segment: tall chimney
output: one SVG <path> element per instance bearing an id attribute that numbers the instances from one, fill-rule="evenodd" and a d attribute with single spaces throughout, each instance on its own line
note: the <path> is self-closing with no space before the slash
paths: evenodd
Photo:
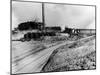
<path id="1" fill-rule="evenodd" d="M 44 7 L 44 3 L 42 3 L 42 16 L 43 28 L 43 33 L 45 30 L 45 15 L 44 11 L 45 11 Z"/>

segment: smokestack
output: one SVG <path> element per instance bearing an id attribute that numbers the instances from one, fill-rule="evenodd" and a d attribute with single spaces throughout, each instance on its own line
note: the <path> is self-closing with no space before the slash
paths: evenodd
<path id="1" fill-rule="evenodd" d="M 43 28 L 43 33 L 45 29 L 45 18 L 44 7 L 44 3 L 42 3 L 42 16 Z"/>

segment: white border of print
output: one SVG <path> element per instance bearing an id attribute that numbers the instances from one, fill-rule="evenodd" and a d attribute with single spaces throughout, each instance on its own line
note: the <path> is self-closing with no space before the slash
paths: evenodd
<path id="1" fill-rule="evenodd" d="M 0 30 L 0 36 L 1 34 L 0 39 L 0 61 L 1 59 L 0 64 L 0 75 L 9 75 L 10 73 L 10 0 L 0 0 L 0 27 L 1 25 Z M 81 75 L 79 74 L 83 75 L 87 74 L 85 75 L 99 75 L 100 73 L 100 53 L 99 55 L 100 51 L 100 45 L 99 47 L 100 43 L 100 38 L 99 40 L 100 36 L 100 0 L 27 0 L 28 1 L 34 1 L 49 2 L 64 3 L 79 4 L 95 5 L 96 5 L 97 9 L 97 25 L 96 23 L 97 27 L 96 25 L 97 30 L 96 28 L 97 32 L 97 36 L 96 45 L 97 43 L 96 47 L 97 46 L 96 48 L 97 52 L 96 50 L 97 54 L 97 63 L 96 70 L 92 70 L 76 71 L 60 72 L 42 73 L 37 74 L 39 73 L 36 74 L 39 75 L 39 74 L 44 75 L 56 75 L 54 74 L 59 75 L 64 75 L 68 74 L 73 75 L 77 74 L 75 75 Z M 35 75 L 33 74 L 22 74 L 25 75 Z M 27 1 L 25 0 L 23 0 L 25 1 Z"/>

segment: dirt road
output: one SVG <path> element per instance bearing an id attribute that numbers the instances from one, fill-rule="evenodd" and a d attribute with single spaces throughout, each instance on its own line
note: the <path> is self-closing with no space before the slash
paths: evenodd
<path id="1" fill-rule="evenodd" d="M 60 46 L 62 46 L 68 43 L 68 42 L 58 42 L 58 43 L 55 43 L 50 45 L 46 45 L 47 47 L 47 48 L 40 51 L 37 50 L 38 52 L 34 52 L 31 54 L 32 50 L 34 50 L 34 48 L 33 47 L 35 46 L 33 45 L 33 47 L 32 46 L 25 46 L 25 44 L 22 45 L 22 44 L 18 44 L 16 45 L 16 50 L 18 50 L 17 52 L 18 54 L 17 55 L 20 55 L 18 58 L 18 59 L 15 59 L 14 56 L 13 56 L 14 61 L 16 60 L 18 60 L 18 61 L 14 62 L 13 65 L 12 65 L 13 67 L 12 68 L 13 68 L 13 73 L 32 73 L 32 72 L 40 72 L 44 65 L 45 65 L 46 61 L 49 59 L 49 57 L 55 49 L 59 48 Z M 19 58 L 24 57 L 23 59 L 18 60 Z M 22 46 L 19 48 L 19 46 Z M 20 50 L 22 51 L 20 52 Z M 30 53 L 29 51 L 31 51 Z M 32 44 L 29 44 L 32 45 Z M 23 46 L 24 45 L 24 47 Z M 19 53 L 18 52 L 19 51 Z M 29 55 L 27 56 L 27 55 Z M 30 49 L 31 48 L 31 49 Z M 37 48 L 38 49 L 38 48 Z M 18 50 L 19 49 L 19 50 Z M 22 49 L 22 50 L 21 49 Z M 14 52 L 14 51 L 13 51 Z M 22 52 L 22 53 L 21 53 Z M 26 57 L 25 56 L 26 56 Z"/>
<path id="2" fill-rule="evenodd" d="M 13 61 L 12 67 L 12 71 L 14 74 L 17 73 L 29 73 L 40 72 L 43 67 L 46 63 L 46 62 L 49 58 L 50 56 L 53 52 L 55 50 L 58 48 L 59 48 L 64 45 L 69 44 L 75 42 L 73 41 L 69 41 L 71 42 L 65 41 L 60 42 L 62 41 L 55 43 L 47 45 L 46 44 L 46 48 L 42 48 L 41 50 L 41 44 L 40 46 L 36 46 L 36 43 L 32 43 L 32 41 L 30 45 L 27 41 L 27 43 L 22 43 L 18 44 L 18 43 L 12 48 L 16 50 L 14 50 L 12 51 L 13 55 L 15 54 L 15 56 L 14 55 L 12 61 Z M 82 41 L 85 39 L 80 40 Z M 14 62 L 15 61 L 17 62 Z"/>

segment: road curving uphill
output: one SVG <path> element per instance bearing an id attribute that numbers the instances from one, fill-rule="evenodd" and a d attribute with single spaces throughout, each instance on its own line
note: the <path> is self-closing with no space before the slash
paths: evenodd
<path id="1" fill-rule="evenodd" d="M 18 44 L 14 46 L 12 46 L 16 49 L 12 51 L 14 53 L 15 51 L 15 55 L 13 55 L 13 62 L 12 64 L 13 74 L 22 73 L 28 73 L 41 72 L 56 71 L 58 69 L 67 65 L 69 60 L 74 59 L 74 57 L 79 57 L 76 59 L 83 57 L 88 54 L 96 50 L 94 48 L 95 44 L 94 46 L 95 40 L 94 41 L 95 37 L 96 36 L 88 36 L 90 37 L 83 38 L 76 41 L 69 41 L 67 40 L 63 41 L 59 41 L 55 43 L 52 43 L 47 45 L 46 43 L 44 47 L 43 48 L 43 44 L 37 44 L 36 46 L 36 43 L 25 42 L 19 44 L 17 43 Z M 64 63 L 62 62 L 66 61 L 66 63 Z M 89 43 L 91 40 L 91 44 Z"/>
<path id="2" fill-rule="evenodd" d="M 13 71 L 14 75 L 16 73 L 27 73 L 36 72 L 40 72 L 43 67 L 46 63 L 53 51 L 62 46 L 68 43 L 69 42 L 60 41 L 58 42 L 47 45 L 44 46 L 47 48 L 41 49 L 41 45 L 39 43 L 40 47 L 40 49 L 38 46 L 37 50 L 34 46 L 32 47 L 33 46 L 28 46 L 28 44 L 25 48 L 24 46 L 24 50 L 22 47 L 26 44 L 21 45 L 22 44 L 18 45 L 16 46 L 18 47 L 14 46 L 16 47 L 16 51 L 17 53 L 17 48 L 19 48 L 20 45 L 21 46 L 20 49 L 21 48 L 18 52 L 21 50 L 23 51 L 21 51 L 22 53 L 21 52 L 19 56 L 18 54 L 13 56 L 13 63 L 12 68 L 13 66 Z M 29 44 L 32 45 L 34 44 Z"/>
<path id="3" fill-rule="evenodd" d="M 41 71 L 42 72 L 57 72 L 62 71 L 77 70 L 91 69 L 95 69 L 96 67 L 95 52 L 96 54 L 95 47 L 95 36 L 91 36 L 89 37 L 83 38 L 74 42 L 64 45 L 61 47 L 60 47 L 54 51 L 51 55 L 49 59 Z"/>

